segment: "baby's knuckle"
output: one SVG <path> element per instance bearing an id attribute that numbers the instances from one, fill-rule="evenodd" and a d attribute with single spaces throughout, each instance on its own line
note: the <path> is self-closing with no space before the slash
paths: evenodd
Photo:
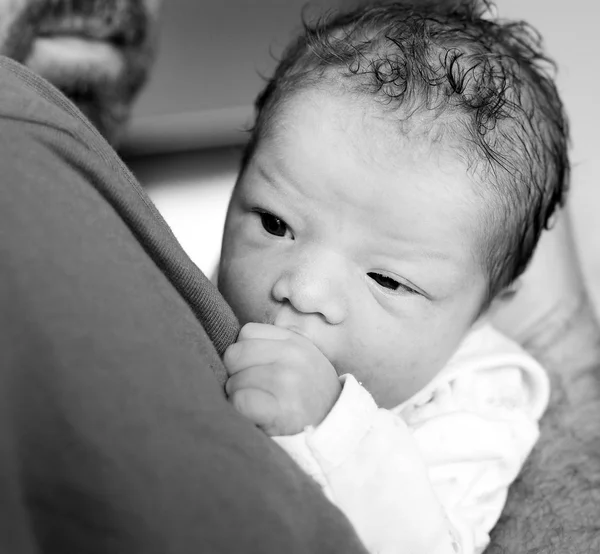
<path id="1" fill-rule="evenodd" d="M 256 332 L 260 324 L 254 322 L 250 322 L 243 325 L 238 335 L 238 341 L 247 339 L 252 338 L 256 335 Z"/>
<path id="2" fill-rule="evenodd" d="M 234 394 L 236 389 L 235 386 L 235 382 L 230 377 L 225 383 L 225 392 L 227 396 L 227 397 L 231 402 L 231 399 Z"/>
<path id="3" fill-rule="evenodd" d="M 244 414 L 248 413 L 251 405 L 251 395 L 249 395 L 247 390 L 241 389 L 233 392 L 230 396 L 230 402 L 239 413 Z"/>
<path id="4" fill-rule="evenodd" d="M 226 367 L 230 367 L 233 366 L 240 356 L 241 345 L 238 343 L 234 343 L 227 348 L 223 356 L 223 362 Z"/>

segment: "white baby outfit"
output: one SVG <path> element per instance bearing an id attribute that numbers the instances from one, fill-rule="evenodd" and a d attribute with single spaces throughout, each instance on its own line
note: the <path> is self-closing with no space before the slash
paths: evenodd
<path id="1" fill-rule="evenodd" d="M 508 487 L 516 477 L 539 435 L 538 422 L 549 401 L 549 380 L 543 368 L 520 347 L 487 324 L 470 332 L 448 364 L 423 390 L 392 410 L 379 409 L 370 395 L 350 374 L 341 377 L 343 388 L 337 403 L 320 425 L 293 436 L 273 437 L 296 462 L 321 485 L 326 495 L 346 514 L 369 551 L 380 554 L 473 554 L 483 552 L 489 541 L 489 533 L 498 520 L 505 503 Z"/>

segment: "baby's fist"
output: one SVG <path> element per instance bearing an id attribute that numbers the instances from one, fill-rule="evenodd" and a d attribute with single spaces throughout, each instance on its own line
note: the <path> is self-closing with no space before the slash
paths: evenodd
<path id="1" fill-rule="evenodd" d="M 225 387 L 230 401 L 238 411 L 270 435 L 291 435 L 302 431 L 306 426 L 319 424 L 329 412 L 339 396 L 341 388 L 335 369 L 323 354 L 310 340 L 292 331 L 266 324 L 249 323 L 242 328 L 237 342 L 228 348 L 223 359 L 229 378 Z"/>

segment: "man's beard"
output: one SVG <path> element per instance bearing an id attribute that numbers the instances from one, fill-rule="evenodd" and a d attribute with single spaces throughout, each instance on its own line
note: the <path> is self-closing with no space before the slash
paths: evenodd
<path id="1" fill-rule="evenodd" d="M 108 140 L 116 143 L 129 116 L 132 102 L 144 83 L 153 60 L 157 14 L 160 0 L 0 0 L 0 53 L 23 63 L 42 76 L 46 78 L 70 97 Z"/>

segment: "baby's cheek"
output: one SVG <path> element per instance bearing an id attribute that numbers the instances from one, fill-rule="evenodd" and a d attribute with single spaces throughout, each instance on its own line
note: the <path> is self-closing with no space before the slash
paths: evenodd
<path id="1" fill-rule="evenodd" d="M 351 374 L 363 385 L 376 377 L 376 368 L 380 366 L 380 358 L 378 348 L 369 343 L 364 337 L 349 336 L 345 338 L 342 344 L 336 345 L 335 352 L 335 360 L 331 360 L 339 376 L 347 373 Z"/>
<path id="2" fill-rule="evenodd" d="M 378 332 L 359 341 L 355 341 L 349 350 L 348 361 L 349 372 L 353 374 L 371 394 L 380 407 L 391 409 L 409 398 L 424 385 L 421 361 L 423 357 L 424 348 L 420 341 L 406 333 L 393 333 L 387 332 Z"/>
<path id="3" fill-rule="evenodd" d="M 226 291 L 223 295 L 232 308 L 242 325 L 249 322 L 270 323 L 272 320 L 269 315 L 270 311 L 270 305 L 268 301 L 268 297 L 257 283 L 240 279 L 230 281 Z"/>

